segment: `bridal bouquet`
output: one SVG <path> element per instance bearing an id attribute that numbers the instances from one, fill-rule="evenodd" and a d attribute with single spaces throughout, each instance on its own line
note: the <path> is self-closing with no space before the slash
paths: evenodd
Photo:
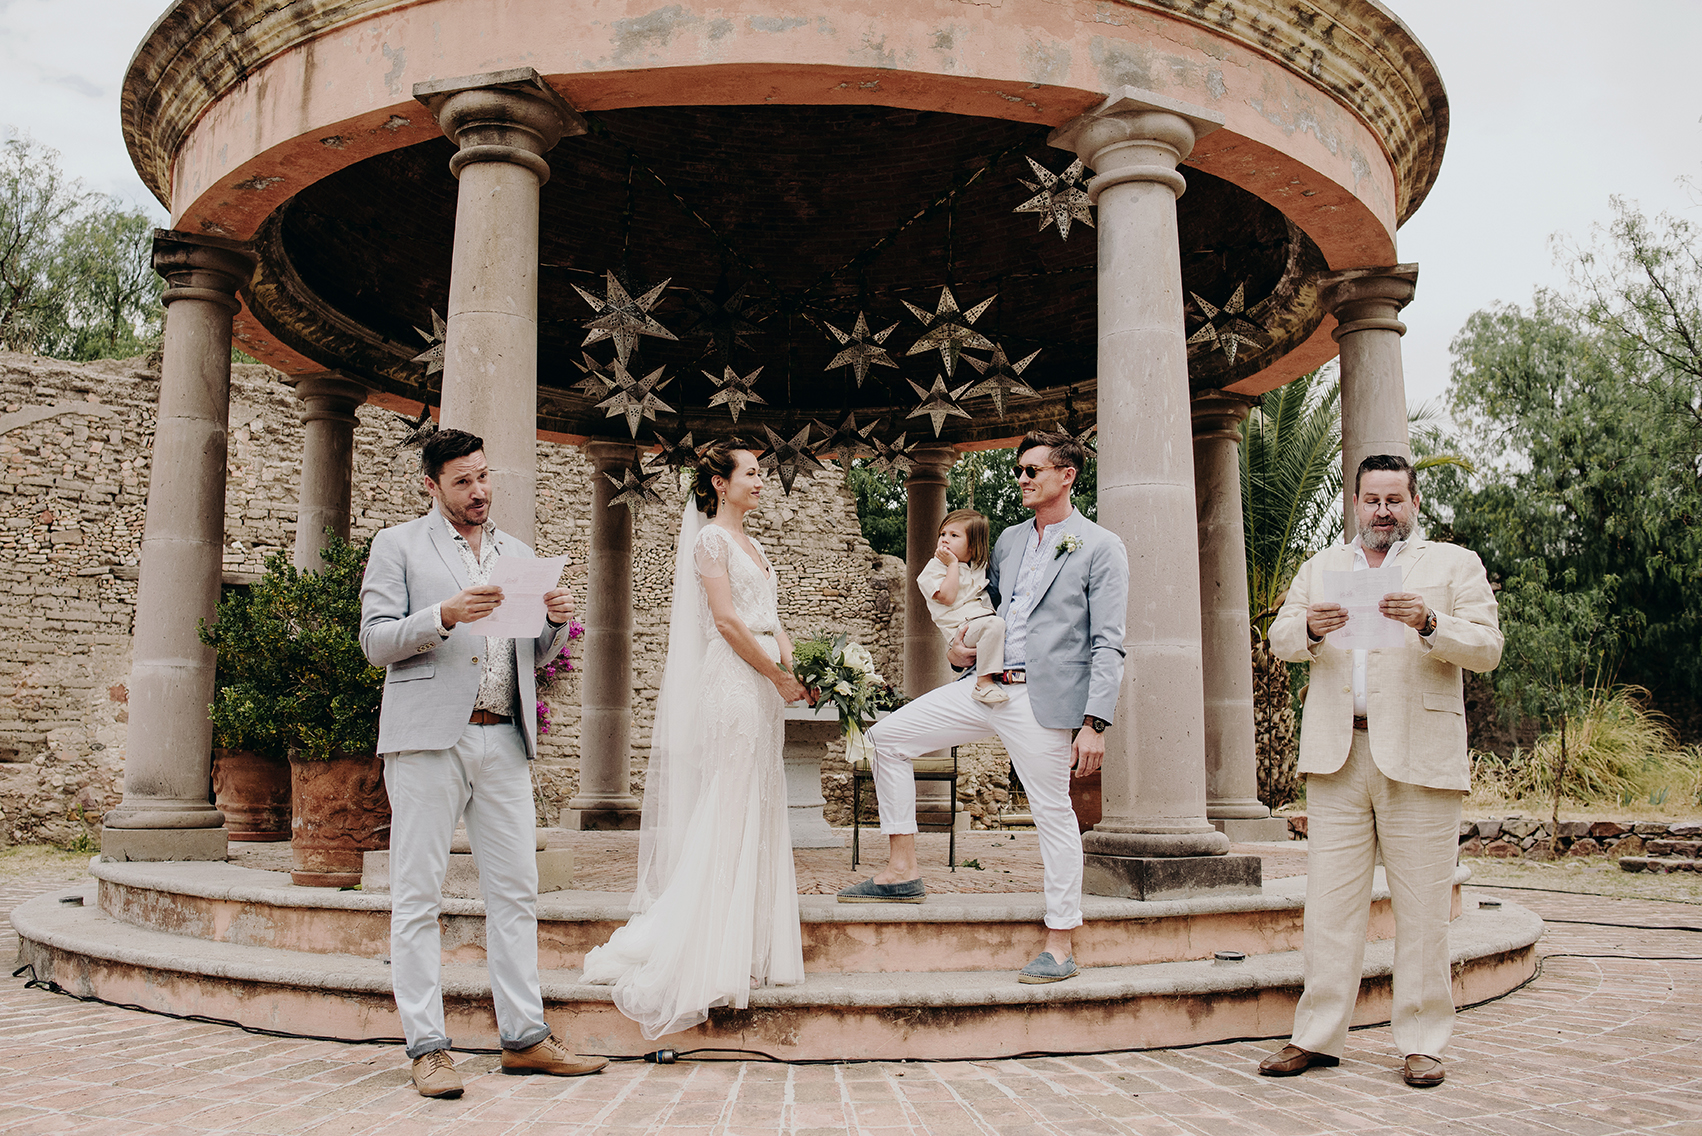
<path id="1" fill-rule="evenodd" d="M 811 690 L 812 708 L 830 701 L 838 710 L 842 735 L 846 738 L 847 758 L 854 763 L 872 755 L 872 748 L 863 733 L 864 724 L 873 721 L 876 711 L 896 708 L 903 700 L 877 671 L 869 651 L 843 634 L 832 636 L 822 633 L 794 644 L 791 670 L 798 681 Z"/>

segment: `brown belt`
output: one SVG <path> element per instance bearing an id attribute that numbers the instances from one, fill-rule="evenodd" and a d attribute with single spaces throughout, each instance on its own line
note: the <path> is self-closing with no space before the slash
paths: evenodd
<path id="1" fill-rule="evenodd" d="M 1353 719 L 1353 728 L 1357 731 L 1368 731 L 1368 718 L 1361 716 L 1355 716 Z"/>
<path id="2" fill-rule="evenodd" d="M 475 725 L 491 725 L 506 724 L 512 722 L 512 717 L 481 709 L 475 709 L 470 716 L 469 723 Z"/>

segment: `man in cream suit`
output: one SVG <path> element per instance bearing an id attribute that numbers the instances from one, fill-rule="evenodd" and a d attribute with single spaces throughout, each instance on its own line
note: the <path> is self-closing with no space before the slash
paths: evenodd
<path id="1" fill-rule="evenodd" d="M 1298 768 L 1306 777 L 1309 849 L 1303 952 L 1305 980 L 1290 1044 L 1260 1064 L 1262 1075 L 1285 1076 L 1339 1063 L 1360 985 L 1374 864 L 1380 852 L 1391 892 L 1396 925 L 1392 1026 L 1395 1044 L 1406 1057 L 1403 1077 L 1416 1088 L 1438 1085 L 1444 1078 L 1441 1056 L 1450 1037 L 1454 1011 L 1447 935 L 1461 806 L 1470 774 L 1461 668 L 1482 672 L 1496 667 L 1503 647 L 1495 598 L 1478 555 L 1460 546 L 1411 538 L 1420 500 L 1412 465 L 1402 456 L 1372 455 L 1357 467 L 1354 502 L 1359 533 L 1352 543 L 1320 552 L 1300 568 L 1268 636 L 1279 658 L 1311 665 Z M 1402 648 L 1343 651 L 1325 638 L 1350 622 L 1346 609 L 1322 599 L 1325 572 L 1392 566 L 1402 569 L 1401 590 L 1382 597 L 1381 615 L 1406 625 Z"/>
<path id="2" fill-rule="evenodd" d="M 463 817 L 479 873 L 486 911 L 486 949 L 504 1073 L 584 1074 L 603 1068 L 607 1060 L 574 1056 L 544 1021 L 537 962 L 535 820 L 530 762 L 537 747 L 534 670 L 561 651 L 574 608 L 569 590 L 558 587 L 545 595 L 547 621 L 535 639 L 486 638 L 473 623 L 502 604 L 502 591 L 487 581 L 498 557 L 533 557 L 531 548 L 496 528 L 490 519 L 491 487 L 481 438 L 459 430 L 440 430 L 422 448 L 422 473 L 435 507 L 422 518 L 381 531 L 373 541 L 362 590 L 361 644 L 370 663 L 387 667 L 378 740 L 391 807 L 392 983 L 418 1091 L 427 1097 L 459 1097 L 464 1085 L 450 1058 L 442 1000 L 439 913 L 453 830 Z"/>
<path id="3" fill-rule="evenodd" d="M 989 566 L 989 594 L 1004 597 L 997 611 L 1007 622 L 1004 649 L 1006 701 L 990 705 L 973 699 L 974 671 L 911 702 L 869 730 L 882 832 L 889 836 L 889 862 L 884 872 L 838 893 L 841 902 L 921 902 L 925 895 L 915 854 L 915 793 L 912 762 L 924 754 L 996 734 L 1005 746 L 1027 793 L 1041 844 L 1046 909 L 1044 950 L 1020 973 L 1023 983 L 1056 982 L 1076 975 L 1071 933 L 1081 922 L 1082 842 L 1069 795 L 1070 775 L 1087 776 L 1100 768 L 1105 750 L 1103 733 L 1112 719 L 1122 679 L 1129 571 L 1127 553 L 1120 539 L 1074 510 L 1070 491 L 1085 464 L 1085 449 L 1067 432 L 1030 433 L 1019 446 L 1015 474 L 1033 519 L 1006 529 L 996 543 Z M 947 653 L 953 667 L 973 668 L 975 651 L 962 645 L 962 632 Z"/>

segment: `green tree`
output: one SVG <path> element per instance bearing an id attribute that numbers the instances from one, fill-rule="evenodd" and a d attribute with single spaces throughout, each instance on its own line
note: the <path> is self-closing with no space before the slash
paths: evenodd
<path id="1" fill-rule="evenodd" d="M 66 180 L 59 171 L 57 152 L 39 147 L 27 137 L 10 137 L 0 144 L 0 350 L 33 351 L 43 330 L 61 321 L 61 301 L 51 278 L 64 232 L 85 206 L 89 197 L 78 182 Z"/>

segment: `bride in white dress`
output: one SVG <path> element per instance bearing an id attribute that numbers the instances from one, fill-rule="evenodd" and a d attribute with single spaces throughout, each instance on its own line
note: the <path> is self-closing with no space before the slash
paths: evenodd
<path id="1" fill-rule="evenodd" d="M 799 985 L 804 979 L 796 886 L 788 823 L 782 754 L 784 703 L 804 698 L 805 690 L 790 673 L 791 644 L 778 620 L 776 573 L 760 546 L 743 531 L 743 519 L 758 503 L 763 485 L 755 452 L 717 441 L 702 454 L 683 519 L 676 563 L 668 658 L 658 702 L 644 796 L 638 883 L 631 908 L 637 913 L 608 942 L 586 954 L 583 982 L 614 986 L 613 1003 L 651 1039 L 701 1023 L 712 1006 L 746 1007 L 756 985 Z"/>

